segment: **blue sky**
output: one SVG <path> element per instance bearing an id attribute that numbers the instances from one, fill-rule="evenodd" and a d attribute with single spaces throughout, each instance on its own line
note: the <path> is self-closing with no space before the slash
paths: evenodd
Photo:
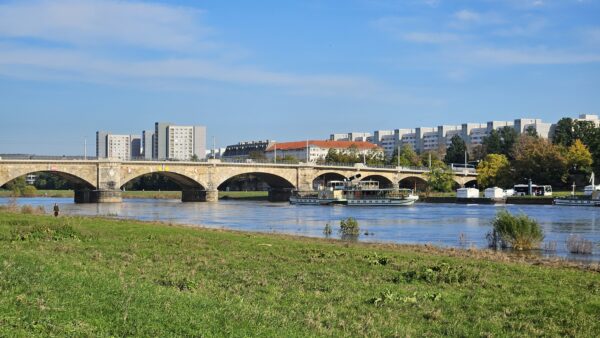
<path id="1" fill-rule="evenodd" d="M 84 137 L 88 139 L 88 153 L 93 153 L 95 131 L 100 129 L 129 134 L 152 128 L 155 121 L 207 125 L 210 143 L 215 135 L 218 147 L 244 140 L 275 139 L 279 141 L 326 138 L 331 132 L 364 131 L 533 117 L 553 122 L 564 116 L 600 112 L 600 2 L 593 0 L 402 0 L 290 1 L 177 1 L 21 0 L 0 2 L 0 153 L 82 154 Z"/>

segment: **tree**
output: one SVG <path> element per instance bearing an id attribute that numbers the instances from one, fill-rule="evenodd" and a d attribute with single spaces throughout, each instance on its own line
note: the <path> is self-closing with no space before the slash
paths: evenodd
<path id="1" fill-rule="evenodd" d="M 533 126 L 529 126 L 524 130 L 524 134 L 533 137 L 538 138 L 539 136 L 535 127 Z"/>
<path id="2" fill-rule="evenodd" d="M 580 139 L 576 139 L 571 146 L 567 148 L 566 156 L 567 164 L 569 169 L 573 169 L 574 172 L 581 172 L 588 173 L 590 170 L 593 162 L 592 155 L 589 150 L 587 146 L 582 143 Z"/>
<path id="3" fill-rule="evenodd" d="M 512 179 L 510 163 L 507 157 L 502 154 L 489 154 L 477 165 L 477 174 L 478 172 L 477 181 L 479 186 L 486 188 L 496 186 L 504 188 L 510 187 L 513 183 Z"/>
<path id="4" fill-rule="evenodd" d="M 436 165 L 437 164 L 444 163 L 441 161 L 441 157 L 438 152 L 434 151 L 427 151 L 420 154 L 420 158 L 421 160 L 422 166 L 428 167 L 432 167 Z"/>
<path id="5" fill-rule="evenodd" d="M 195 162 L 199 161 L 199 157 L 195 154 L 193 154 L 191 158 L 190 159 L 190 160 Z"/>
<path id="6" fill-rule="evenodd" d="M 512 149 L 518 137 L 518 135 L 513 127 L 506 126 L 497 130 L 492 130 L 488 136 L 484 137 L 483 141 L 483 145 L 485 154 L 502 154 L 506 155 L 509 159 L 513 159 L 512 156 Z"/>
<path id="7" fill-rule="evenodd" d="M 502 138 L 498 131 L 494 129 L 486 136 L 483 139 L 482 145 L 486 154 L 502 154 L 503 146 Z"/>
<path id="8" fill-rule="evenodd" d="M 407 144 L 403 144 L 400 149 L 400 153 L 399 155 L 397 149 L 395 150 L 392 158 L 390 162 L 391 165 L 410 166 L 421 166 L 421 160 L 417 154 L 413 149 L 411 145 Z"/>
<path id="9" fill-rule="evenodd" d="M 257 160 L 261 161 L 262 160 L 266 160 L 267 158 L 264 152 L 255 150 L 254 151 L 250 151 L 248 154 L 248 158 L 252 160 Z"/>
<path id="10" fill-rule="evenodd" d="M 567 147 L 570 146 L 574 140 L 573 130 L 574 130 L 573 124 L 573 120 L 570 118 L 562 118 L 556 124 L 552 140 L 553 144 L 565 146 Z"/>
<path id="11" fill-rule="evenodd" d="M 544 139 L 531 137 L 526 135 L 521 135 L 518 140 L 513 150 L 514 159 L 513 164 L 515 171 L 515 179 L 520 180 L 531 179 L 537 183 L 546 184 L 560 184 L 566 182 L 568 175 L 567 161 L 561 150 L 560 146 L 555 145 Z"/>
<path id="12" fill-rule="evenodd" d="M 573 142 L 577 139 L 581 140 L 584 144 L 589 146 L 598 141 L 597 139 L 597 129 L 593 121 L 575 121 L 573 124 Z"/>
<path id="13" fill-rule="evenodd" d="M 426 173 L 428 186 L 431 189 L 435 191 L 446 192 L 452 191 L 454 183 L 452 171 L 442 162 L 438 162 L 434 165 L 433 165 L 429 172 Z"/>
<path id="14" fill-rule="evenodd" d="M 463 139 L 457 134 L 451 138 L 451 145 L 448 147 L 444 161 L 449 164 L 452 163 L 464 163 L 466 154 L 467 154 L 466 149 L 466 145 Z"/>

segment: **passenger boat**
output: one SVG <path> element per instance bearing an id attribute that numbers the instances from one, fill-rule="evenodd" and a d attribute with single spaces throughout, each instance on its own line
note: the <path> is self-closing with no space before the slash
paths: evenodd
<path id="1" fill-rule="evenodd" d="M 595 206 L 600 207 L 600 185 L 594 185 L 594 175 L 593 172 L 590 179 L 591 185 L 585 187 L 583 196 L 576 196 L 574 195 L 566 197 L 553 199 L 553 203 L 556 205 L 571 206 Z"/>
<path id="2" fill-rule="evenodd" d="M 401 206 L 412 205 L 418 200 L 418 196 L 413 194 L 412 189 L 380 189 L 378 181 L 361 181 L 355 182 L 351 181 L 329 181 L 325 187 L 319 186 L 318 190 L 305 192 L 299 191 L 295 192 L 290 198 L 290 204 L 307 205 L 333 205 L 338 204 L 352 206 Z"/>

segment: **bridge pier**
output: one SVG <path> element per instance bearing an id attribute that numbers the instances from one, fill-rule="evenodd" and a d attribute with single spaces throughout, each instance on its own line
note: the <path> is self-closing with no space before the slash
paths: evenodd
<path id="1" fill-rule="evenodd" d="M 122 201 L 121 190 L 93 190 L 84 189 L 80 190 L 74 190 L 74 203 L 117 203 Z"/>
<path id="2" fill-rule="evenodd" d="M 268 191 L 268 201 L 273 202 L 281 202 L 288 201 L 292 194 L 292 189 L 273 189 L 273 188 Z"/>
<path id="3" fill-rule="evenodd" d="M 213 202 L 218 201 L 218 190 L 212 190 L 190 189 L 184 189 L 182 192 L 182 202 Z"/>

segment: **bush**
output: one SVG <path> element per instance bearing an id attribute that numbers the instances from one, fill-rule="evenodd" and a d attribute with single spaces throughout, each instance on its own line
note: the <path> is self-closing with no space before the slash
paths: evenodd
<path id="1" fill-rule="evenodd" d="M 324 228 L 323 233 L 326 237 L 329 237 L 332 233 L 332 229 L 330 224 L 328 223 L 327 222 Z"/>
<path id="2" fill-rule="evenodd" d="M 591 241 L 587 240 L 582 237 L 578 235 L 570 235 L 566 241 L 566 245 L 567 249 L 570 253 L 577 254 L 592 254 L 593 248 L 593 244 Z"/>
<path id="3" fill-rule="evenodd" d="M 492 223 L 493 227 L 492 233 L 488 235 L 488 242 L 490 242 L 490 237 L 492 237 L 493 244 L 492 247 L 510 247 L 516 250 L 526 250 L 539 248 L 540 244 L 544 238 L 543 230 L 538 222 L 524 214 L 514 216 L 505 210 L 498 212 Z"/>
<path id="4" fill-rule="evenodd" d="M 37 190 L 34 186 L 30 185 L 28 185 L 24 187 L 21 192 L 22 196 L 27 197 L 33 197 L 37 194 Z"/>
<path id="5" fill-rule="evenodd" d="M 346 237 L 358 237 L 360 233 L 360 228 L 358 223 L 356 219 L 350 217 L 340 221 L 340 227 L 339 232 L 342 236 L 343 238 Z"/>

